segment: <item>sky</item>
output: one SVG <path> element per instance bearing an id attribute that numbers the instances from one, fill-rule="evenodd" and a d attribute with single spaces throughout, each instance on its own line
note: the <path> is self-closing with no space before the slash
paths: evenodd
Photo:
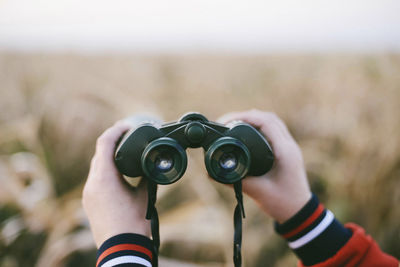
<path id="1" fill-rule="evenodd" d="M 400 51 L 400 0 L 278 0 L 274 1 L 244 0 L 171 0 L 167 1 L 107 0 L 0 0 L 0 50 L 38 50 L 51 51 L 55 50 L 100 51 L 232 51 L 252 52 L 273 51 Z"/>

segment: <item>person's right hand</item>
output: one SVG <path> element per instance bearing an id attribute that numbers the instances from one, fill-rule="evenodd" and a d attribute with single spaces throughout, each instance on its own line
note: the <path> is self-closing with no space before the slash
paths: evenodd
<path id="1" fill-rule="evenodd" d="M 265 175 L 258 177 L 247 177 L 242 180 L 243 191 L 257 202 L 264 211 L 280 223 L 283 223 L 297 213 L 307 202 L 311 197 L 311 193 L 307 179 L 301 151 L 298 145 L 292 137 L 283 121 L 273 113 L 256 110 L 249 110 L 251 111 L 229 113 L 220 118 L 219 122 L 224 123 L 239 120 L 250 124 L 262 132 L 271 144 L 275 159 L 272 169 Z"/>
<path id="2" fill-rule="evenodd" d="M 95 242 L 98 248 L 106 240 L 116 235 L 124 233 L 133 233 L 150 236 L 150 222 L 145 217 L 147 206 L 147 189 L 145 180 L 142 180 L 138 187 L 134 188 L 130 186 L 125 182 L 115 166 L 114 159 L 115 148 L 118 140 L 123 134 L 132 127 L 127 123 L 122 121 L 107 129 L 97 140 L 96 151 L 91 163 L 89 174 L 83 192 L 82 201 L 84 210 L 88 217 L 91 229 Z"/>

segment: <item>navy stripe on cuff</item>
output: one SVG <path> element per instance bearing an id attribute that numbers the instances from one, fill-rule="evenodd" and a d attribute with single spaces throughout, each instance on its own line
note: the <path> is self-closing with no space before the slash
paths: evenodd
<path id="1" fill-rule="evenodd" d="M 300 258 L 303 264 L 307 266 L 316 264 L 324 261 L 334 256 L 347 242 L 351 238 L 352 232 L 344 227 L 338 220 L 334 219 L 332 223 L 319 235 L 311 241 L 303 246 L 293 250 L 296 255 Z"/>
<path id="2" fill-rule="evenodd" d="M 303 208 L 299 210 L 296 214 L 285 222 L 281 224 L 277 222 L 275 222 L 274 226 L 277 233 L 282 235 L 294 229 L 304 222 L 307 218 L 309 218 L 318 207 L 319 203 L 318 197 L 314 194 L 313 194 L 310 200 L 305 204 Z"/>
<path id="3" fill-rule="evenodd" d="M 275 222 L 275 229 L 277 233 L 281 235 L 289 242 L 289 246 L 293 249 L 294 253 L 298 256 L 304 265 L 313 265 L 322 262 L 335 255 L 346 243 L 350 239 L 352 232 L 344 227 L 338 220 L 336 220 L 331 212 L 325 209 L 320 204 L 318 198 L 313 194 L 310 200 L 306 203 L 304 207 L 291 218 L 282 224 Z"/>
<path id="4" fill-rule="evenodd" d="M 103 255 L 98 264 L 100 266 L 111 259 L 116 258 L 122 256 L 137 256 L 146 260 L 152 262 L 151 256 L 153 259 L 158 256 L 154 253 L 154 248 L 153 241 L 147 237 L 142 235 L 131 233 L 122 233 L 124 234 L 119 234 L 110 238 L 103 243 L 100 247 L 97 252 L 97 261 L 99 258 L 106 250 L 119 245 L 125 244 L 129 244 L 136 245 L 142 247 L 149 252 L 147 254 L 139 251 L 131 250 L 123 250 L 114 252 L 108 255 L 107 254 Z M 150 251 L 151 255 L 147 255 Z"/>

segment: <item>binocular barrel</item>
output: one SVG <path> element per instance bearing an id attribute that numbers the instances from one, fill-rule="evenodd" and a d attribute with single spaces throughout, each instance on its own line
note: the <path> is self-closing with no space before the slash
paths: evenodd
<path id="1" fill-rule="evenodd" d="M 189 147 L 194 148 L 203 147 L 205 154 L 205 166 L 210 176 L 219 182 L 227 184 L 232 184 L 242 179 L 247 175 L 261 175 L 265 173 L 272 167 L 273 155 L 270 146 L 263 136 L 248 124 L 241 123 L 229 128 L 223 125 L 208 121 L 203 115 L 196 113 L 189 113 L 177 122 L 166 124 L 159 126 L 144 121 L 140 123 L 123 138 L 117 149 L 115 156 L 116 166 L 122 174 L 132 177 L 144 176 L 158 184 L 172 184 L 181 178 L 187 169 L 187 156 L 185 150 Z"/>
<path id="2" fill-rule="evenodd" d="M 206 168 L 211 177 L 220 182 L 228 184 L 234 183 L 239 180 L 245 177 L 249 169 L 250 165 L 250 153 L 246 146 L 243 143 L 236 139 L 231 137 L 221 137 L 214 142 L 208 149 L 205 154 L 205 162 Z"/>
<path id="3" fill-rule="evenodd" d="M 183 176 L 187 166 L 187 156 L 185 151 L 176 140 L 168 137 L 162 137 L 153 141 L 146 147 L 141 156 L 141 165 L 144 175 L 150 178 L 159 184 L 169 184 L 173 183 Z"/>

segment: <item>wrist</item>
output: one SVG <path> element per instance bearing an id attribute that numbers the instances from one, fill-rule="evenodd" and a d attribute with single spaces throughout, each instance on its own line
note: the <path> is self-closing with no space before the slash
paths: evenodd
<path id="1" fill-rule="evenodd" d="M 282 197 L 279 195 L 272 201 L 272 198 L 269 196 L 261 199 L 257 201 L 265 213 L 273 218 L 279 223 L 283 223 L 291 218 L 303 208 L 306 204 L 312 197 L 312 193 L 309 191 L 305 191 L 304 193 L 295 195 L 291 194 L 289 199 L 287 196 Z M 282 193 L 279 194 L 284 195 Z"/>
<path id="2" fill-rule="evenodd" d="M 275 220 L 280 223 L 284 223 L 285 222 L 294 216 L 309 202 L 312 197 L 312 193 L 308 191 L 303 194 L 300 194 L 296 196 L 291 196 L 290 199 L 289 198 L 287 202 L 284 202 L 284 206 L 280 209 L 276 211 Z"/>
<path id="3" fill-rule="evenodd" d="M 97 231 L 98 233 L 97 235 L 95 230 L 93 232 L 97 247 L 98 247 L 107 240 L 114 236 L 116 236 L 124 233 L 128 233 L 141 235 L 149 238 L 151 235 L 150 225 L 150 221 L 146 220 L 132 220 L 126 219 L 128 220 L 118 222 L 114 222 L 113 224 L 107 226 L 107 228 L 102 231 Z"/>
<path id="4" fill-rule="evenodd" d="M 275 229 L 281 236 L 287 240 L 289 246 L 301 260 L 306 265 L 313 265 L 317 263 L 322 262 L 336 254 L 339 249 L 344 246 L 351 236 L 351 231 L 343 227 L 341 223 L 337 221 L 331 211 L 325 209 L 323 205 L 319 203 L 318 199 L 314 194 L 311 199 L 293 216 L 283 223 L 275 222 Z M 319 253 L 315 254 L 315 247 L 319 248 Z"/>

